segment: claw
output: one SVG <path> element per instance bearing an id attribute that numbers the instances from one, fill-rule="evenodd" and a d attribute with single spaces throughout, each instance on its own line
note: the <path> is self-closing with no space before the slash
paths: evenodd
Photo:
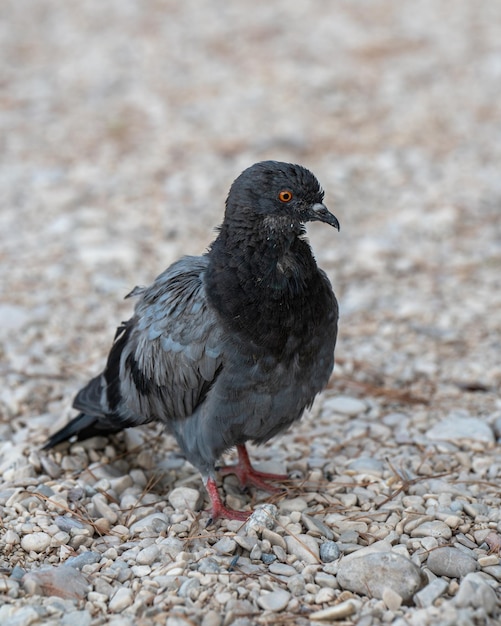
<path id="1" fill-rule="evenodd" d="M 251 514 L 251 511 L 239 511 L 228 508 L 224 505 L 219 494 L 214 478 L 208 478 L 206 481 L 206 487 L 211 503 L 211 514 L 206 526 L 207 527 L 211 525 L 216 520 L 220 518 L 224 518 L 232 520 L 246 521 Z"/>
<path id="2" fill-rule="evenodd" d="M 279 493 L 281 489 L 268 483 L 267 481 L 282 481 L 290 478 L 286 475 L 261 472 L 253 468 L 248 455 L 245 445 L 237 445 L 238 461 L 235 465 L 225 466 L 218 469 L 219 473 L 223 476 L 232 474 L 236 475 L 241 486 L 244 487 L 251 485 L 263 490 L 273 493 Z"/>

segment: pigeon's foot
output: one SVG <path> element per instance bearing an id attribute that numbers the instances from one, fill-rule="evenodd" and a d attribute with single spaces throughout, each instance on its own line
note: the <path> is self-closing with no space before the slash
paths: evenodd
<path id="1" fill-rule="evenodd" d="M 231 474 L 236 475 L 242 487 L 250 485 L 271 493 L 277 493 L 283 490 L 266 481 L 282 481 L 290 478 L 286 475 L 261 472 L 252 467 L 245 445 L 237 445 L 238 461 L 235 465 L 225 466 L 218 468 L 219 473 L 223 476 Z"/>
<path id="2" fill-rule="evenodd" d="M 219 518 L 224 518 L 232 520 L 246 521 L 251 514 L 251 511 L 239 511 L 225 507 L 222 501 L 215 482 L 214 478 L 208 478 L 205 484 L 211 503 L 211 515 L 207 524 L 208 527 L 213 521 Z"/>

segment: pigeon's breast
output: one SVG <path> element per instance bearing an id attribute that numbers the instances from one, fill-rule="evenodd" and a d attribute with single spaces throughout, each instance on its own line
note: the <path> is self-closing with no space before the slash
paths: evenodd
<path id="1" fill-rule="evenodd" d="M 333 369 L 336 334 L 336 325 L 334 319 L 319 335 L 318 331 L 302 337 L 289 337 L 285 350 L 278 354 L 266 351 L 261 345 L 251 349 L 248 343 L 241 345 L 233 338 L 225 348 L 226 360 L 223 370 L 210 394 L 211 413 L 216 417 L 216 428 L 220 429 L 228 445 L 252 440 L 258 442 L 266 441 L 301 417 L 304 409 L 310 406 L 316 396 L 326 385 Z"/>

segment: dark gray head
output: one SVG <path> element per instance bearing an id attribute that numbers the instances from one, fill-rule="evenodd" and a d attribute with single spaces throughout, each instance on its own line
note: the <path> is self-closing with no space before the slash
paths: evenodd
<path id="1" fill-rule="evenodd" d="M 253 165 L 242 172 L 232 185 L 227 199 L 225 220 L 232 221 L 241 217 L 250 218 L 252 213 L 256 218 L 262 218 L 263 223 L 271 227 L 288 224 L 293 227 L 312 221 L 321 221 L 331 225 L 339 230 L 339 223 L 336 217 L 330 213 L 323 203 L 324 192 L 315 176 L 307 169 L 299 165 L 273 161 L 263 161 Z"/>

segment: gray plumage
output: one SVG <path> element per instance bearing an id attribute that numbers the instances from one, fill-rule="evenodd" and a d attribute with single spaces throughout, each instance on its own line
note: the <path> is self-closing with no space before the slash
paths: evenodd
<path id="1" fill-rule="evenodd" d="M 312 173 L 297 165 L 269 161 L 258 163 L 244 171 L 232 186 L 226 204 L 226 214 L 217 238 L 205 256 L 186 256 L 169 267 L 147 288 L 137 288 L 129 295 L 138 298 L 133 317 L 119 327 L 103 373 L 90 381 L 77 395 L 73 406 L 82 413 L 47 441 L 47 449 L 75 435 L 80 439 L 160 420 L 175 437 L 187 458 L 211 484 L 209 491 L 213 505 L 213 518 L 223 514 L 238 517 L 214 500 L 215 462 L 225 450 L 252 441 L 261 444 L 292 424 L 325 386 L 333 368 L 338 316 L 337 303 L 326 275 L 318 268 L 305 237 L 304 223 L 316 219 L 340 228 L 336 218 L 323 206 L 323 192 Z"/>

